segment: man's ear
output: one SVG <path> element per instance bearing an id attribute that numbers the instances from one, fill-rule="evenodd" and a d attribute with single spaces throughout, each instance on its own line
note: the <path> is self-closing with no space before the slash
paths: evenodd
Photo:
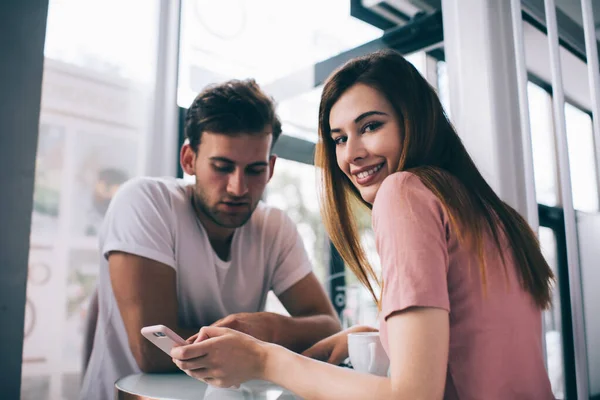
<path id="1" fill-rule="evenodd" d="M 196 153 L 192 148 L 189 143 L 185 143 L 182 147 L 180 153 L 180 163 L 183 171 L 188 175 L 195 176 L 195 171 Z"/>
<path id="2" fill-rule="evenodd" d="M 270 169 L 269 176 L 269 182 L 272 177 L 274 172 L 275 163 L 277 158 L 277 155 L 273 154 L 270 156 L 269 163 L 269 171 Z"/>

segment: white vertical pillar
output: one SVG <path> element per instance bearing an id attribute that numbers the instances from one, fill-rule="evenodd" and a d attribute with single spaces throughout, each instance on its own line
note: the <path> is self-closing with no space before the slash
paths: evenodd
<path id="1" fill-rule="evenodd" d="M 588 78 L 590 85 L 591 104 L 594 141 L 595 149 L 595 154 L 597 186 L 600 190 L 600 70 L 598 56 L 597 41 L 593 10 L 591 0 L 581 0 L 584 32 L 588 73 Z M 598 344 L 598 340 L 594 340 L 594 326 L 598 326 L 597 322 L 594 324 L 593 320 L 598 320 L 598 317 L 592 317 L 590 312 L 596 312 L 596 310 L 583 310 L 586 317 L 587 348 L 588 359 L 589 391 L 592 395 L 600 392 L 600 383 L 598 379 L 598 364 L 592 361 L 597 352 L 598 346 L 594 346 L 594 342 Z M 580 243 L 582 251 L 581 257 L 582 279 L 587 278 L 592 271 L 585 269 L 584 255 L 592 249 L 586 246 L 583 238 Z M 586 287 L 582 287 L 582 295 L 584 304 L 591 304 L 587 296 Z M 578 231 L 584 226 L 581 221 L 578 221 Z M 596 337 L 598 339 L 598 332 L 596 328 Z"/>
<path id="2" fill-rule="evenodd" d="M 581 0 L 586 52 L 588 75 L 590 86 L 592 109 L 593 119 L 592 117 L 595 150 L 595 154 L 597 187 L 600 195 L 600 71 L 598 55 L 596 31 L 591 0 Z"/>
<path id="3" fill-rule="evenodd" d="M 175 176 L 177 172 L 177 165 L 179 152 L 178 133 L 178 118 L 177 93 L 179 50 L 180 16 L 181 0 L 160 0 L 158 24 L 158 42 L 155 89 L 152 99 L 153 103 L 153 120 L 146 138 L 145 170 L 143 174 L 154 176 Z"/>
<path id="4" fill-rule="evenodd" d="M 521 5 L 521 0 L 511 0 L 511 19 L 513 30 L 513 42 L 515 54 L 520 117 L 522 149 L 525 185 L 526 218 L 533 230 L 537 232 L 539 227 L 539 219 L 537 202 L 535 190 L 535 183 L 533 157 L 533 151 L 530 122 L 528 92 L 527 94 L 528 74 L 524 44 L 523 25 Z"/>
<path id="5" fill-rule="evenodd" d="M 527 193 L 532 193 L 531 182 L 526 182 L 519 105 L 519 99 L 510 2 L 493 0 L 442 0 L 445 52 L 447 64 L 452 119 L 462 140 L 483 175 L 500 197 L 525 217 L 529 217 Z"/>
<path id="6" fill-rule="evenodd" d="M 587 358 L 581 282 L 581 278 L 576 227 L 576 219 L 573 206 L 572 189 L 570 175 L 570 168 L 564 106 L 564 89 L 563 85 L 555 4 L 553 0 L 544 0 L 552 80 L 554 114 L 559 170 L 559 177 L 561 185 L 561 196 L 565 222 L 565 226 L 571 307 L 573 331 L 577 393 L 579 399 L 589 399 L 588 386 Z"/>

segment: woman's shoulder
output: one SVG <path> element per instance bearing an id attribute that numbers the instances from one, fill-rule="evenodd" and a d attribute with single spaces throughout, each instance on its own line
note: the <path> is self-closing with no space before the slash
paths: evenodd
<path id="1" fill-rule="evenodd" d="M 445 224 L 447 220 L 447 216 L 445 212 L 445 208 L 439 198 L 422 182 L 420 177 L 413 173 L 405 171 L 401 171 L 389 175 L 382 183 L 375 198 L 372 209 L 372 222 L 374 227 L 383 220 L 392 219 L 413 220 L 416 218 L 422 223 L 426 221 Z"/>
<path id="2" fill-rule="evenodd" d="M 385 204 L 391 201 L 396 202 L 422 200 L 429 198 L 434 200 L 436 197 L 427 186 L 426 187 L 418 176 L 408 171 L 401 171 L 393 173 L 386 177 L 381 184 L 374 201 L 373 208 L 378 204 Z"/>

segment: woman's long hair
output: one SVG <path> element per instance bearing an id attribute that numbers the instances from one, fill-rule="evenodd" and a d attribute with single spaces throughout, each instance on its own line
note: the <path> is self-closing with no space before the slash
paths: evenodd
<path id="1" fill-rule="evenodd" d="M 453 231 L 458 235 L 459 240 L 478 254 L 480 275 L 485 294 L 487 282 L 486 276 L 485 235 L 491 235 L 506 269 L 502 243 L 505 237 L 510 247 L 522 287 L 533 296 L 535 303 L 542 309 L 550 306 L 553 274 L 542 254 L 536 236 L 524 219 L 512 208 L 501 200 L 482 177 L 447 117 L 435 91 L 411 64 L 395 51 L 384 50 L 351 60 L 333 73 L 324 85 L 319 112 L 319 137 L 314 164 L 322 170 L 320 193 L 321 211 L 329 236 L 345 262 L 378 303 L 371 281 L 379 282 L 379 278 L 368 261 L 361 243 L 353 213 L 353 206 L 357 201 L 370 209 L 371 205 L 362 200 L 359 192 L 337 165 L 335 144 L 331 138 L 329 121 L 331 108 L 348 89 L 359 82 L 379 91 L 392 105 L 402 126 L 401 149 L 398 171 L 408 171 L 420 178 L 424 185 L 435 194 L 447 211 Z"/>

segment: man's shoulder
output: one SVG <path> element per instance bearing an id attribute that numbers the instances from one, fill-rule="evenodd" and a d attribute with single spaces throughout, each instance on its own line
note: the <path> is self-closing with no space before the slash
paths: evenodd
<path id="1" fill-rule="evenodd" d="M 101 245 L 117 243 L 124 243 L 139 248 L 156 249 L 165 243 L 170 243 L 176 239 L 178 222 L 186 207 L 190 207 L 190 202 L 185 200 L 187 191 L 185 182 L 172 178 L 138 177 L 128 181 L 120 187 L 112 200 L 104 219 L 99 236 Z M 168 251 L 163 249 L 163 255 Z"/>
<path id="2" fill-rule="evenodd" d="M 255 231 L 262 231 L 269 235 L 275 236 L 281 234 L 282 230 L 295 229 L 295 224 L 286 212 L 279 208 L 267 204 L 262 201 L 260 201 L 255 210 L 251 218 L 246 225 L 248 229 Z"/>
<path id="3" fill-rule="evenodd" d="M 146 177 L 144 176 L 131 179 L 122 185 L 115 197 L 121 201 L 132 202 L 148 200 L 155 202 L 162 202 L 166 201 L 170 203 L 174 199 L 185 197 L 185 191 L 186 184 L 182 180 L 170 177 Z"/>
<path id="4" fill-rule="evenodd" d="M 136 221 L 140 222 L 145 220 L 147 222 L 173 219 L 177 217 L 189 204 L 185 182 L 174 178 L 150 177 L 137 177 L 128 181 L 121 186 L 112 200 L 104 221 Z"/>

